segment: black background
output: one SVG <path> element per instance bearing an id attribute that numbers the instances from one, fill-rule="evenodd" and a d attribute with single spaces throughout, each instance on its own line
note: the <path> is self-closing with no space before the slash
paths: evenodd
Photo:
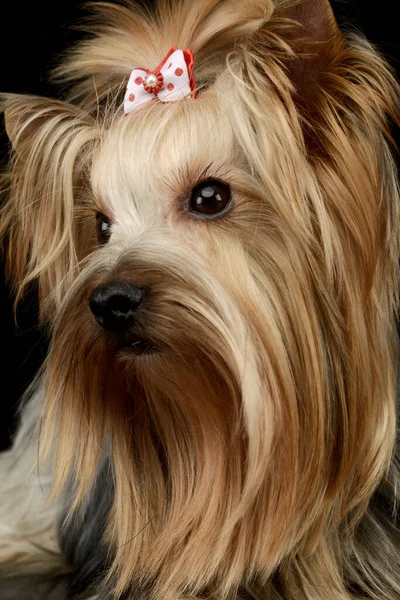
<path id="1" fill-rule="evenodd" d="M 57 90 L 46 81 L 46 74 L 56 62 L 63 50 L 78 38 L 78 33 L 72 29 L 83 16 L 82 4 L 71 0 L 61 0 L 50 2 L 38 1 L 2 3 L 0 15 L 0 92 L 31 93 L 47 96 L 57 96 Z M 0 279 L 0 449 L 7 447 L 15 422 L 15 410 L 21 393 L 32 379 L 42 360 L 46 349 L 46 332 L 38 330 L 36 324 L 37 302 L 33 291 L 21 306 L 18 313 L 18 330 L 14 324 L 11 291 L 4 281 L 3 270 L 1 265 Z M 382 50 L 400 74 L 400 68 L 396 0 L 331 0 L 340 26 L 359 29 Z M 1 126 L 0 133 L 0 156 L 3 161 L 8 151 L 8 143 Z"/>

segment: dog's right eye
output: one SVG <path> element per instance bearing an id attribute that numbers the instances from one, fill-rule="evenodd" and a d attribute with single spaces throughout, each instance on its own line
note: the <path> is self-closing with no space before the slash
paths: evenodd
<path id="1" fill-rule="evenodd" d="M 96 215 L 97 231 L 97 235 L 98 243 L 102 245 L 106 244 L 110 238 L 111 232 L 111 223 L 109 218 L 105 215 L 101 213 L 97 213 Z"/>

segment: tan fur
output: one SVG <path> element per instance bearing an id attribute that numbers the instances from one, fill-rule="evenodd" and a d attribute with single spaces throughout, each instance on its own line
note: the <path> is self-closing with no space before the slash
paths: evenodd
<path id="1" fill-rule="evenodd" d="M 31 280 L 39 280 L 43 318 L 52 322 L 52 341 L 45 372 L 46 399 L 43 414 L 41 450 L 54 456 L 54 495 L 60 494 L 72 468 L 78 484 L 75 509 L 87 493 L 101 458 L 106 436 L 110 438 L 116 493 L 107 533 L 114 562 L 104 584 L 118 597 L 134 580 L 151 587 L 152 599 L 173 600 L 192 597 L 237 598 L 243 589 L 259 600 L 348 600 L 361 597 L 350 591 L 350 581 L 375 600 L 400 598 L 399 547 L 381 531 L 381 540 L 392 557 L 393 571 L 353 543 L 374 491 L 391 470 L 399 477 L 393 461 L 396 439 L 396 364 L 395 316 L 398 310 L 399 202 L 388 120 L 398 120 L 398 86 L 388 65 L 371 45 L 356 35 L 341 36 L 326 0 L 280 1 L 159 0 L 157 16 L 138 10 L 135 3 L 99 5 L 90 28 L 97 36 L 79 45 L 56 74 L 71 85 L 67 103 L 12 95 L 3 99 L 9 134 L 15 150 L 12 166 L 10 199 L 2 213 L 2 231 L 9 236 L 8 264 L 20 295 Z M 96 285 L 110 278 L 125 279 L 152 289 L 146 333 L 164 347 L 161 354 L 134 358 L 127 352 L 114 352 L 88 311 L 88 297 Z M 133 66 L 156 66 L 172 45 L 194 50 L 199 99 L 168 105 L 154 103 L 125 118 L 121 106 L 124 84 Z M 225 217 L 209 223 L 187 214 L 186 201 L 197 181 L 209 177 L 224 179 L 233 187 L 233 206 Z M 95 210 L 108 214 L 113 220 L 111 240 L 103 249 L 95 247 Z"/>

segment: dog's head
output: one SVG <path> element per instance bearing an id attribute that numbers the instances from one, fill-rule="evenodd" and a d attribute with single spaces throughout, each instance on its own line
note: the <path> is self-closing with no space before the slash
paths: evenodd
<path id="1" fill-rule="evenodd" d="M 290 556 L 309 562 L 310 580 L 323 569 L 317 557 L 332 553 L 343 522 L 351 532 L 391 460 L 395 436 L 395 379 L 394 316 L 398 299 L 399 216 L 395 172 L 389 148 L 388 118 L 397 119 L 396 84 L 387 65 L 365 40 L 340 33 L 327 0 L 280 1 L 190 0 L 183 2 L 160 2 L 157 14 L 117 5 L 100 5 L 92 39 L 79 45 L 57 74 L 71 84 L 68 103 L 29 97 L 5 97 L 6 126 L 14 147 L 10 199 L 1 216 L 9 237 L 8 265 L 21 293 L 30 281 L 38 279 L 43 318 L 52 322 L 52 343 L 44 377 L 47 393 L 43 417 L 43 447 L 55 449 L 55 486 L 61 489 L 72 469 L 77 482 L 76 506 L 89 488 L 108 438 L 116 493 L 107 533 L 115 560 L 116 589 L 122 591 L 134 577 L 157 581 L 158 597 L 171 598 L 205 589 L 227 595 L 245 580 L 265 580 Z M 156 67 L 172 46 L 192 49 L 198 97 L 170 103 L 152 101 L 124 117 L 122 102 L 127 79 L 134 66 Z M 335 589 L 335 570 L 326 570 L 322 584 Z M 288 585 L 295 589 L 297 579 L 287 575 Z"/>

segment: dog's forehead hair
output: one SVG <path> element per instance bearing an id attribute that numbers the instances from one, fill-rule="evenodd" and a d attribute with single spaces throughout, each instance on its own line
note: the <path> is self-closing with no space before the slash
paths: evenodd
<path id="1" fill-rule="evenodd" d="M 156 103 L 124 118 L 116 119 L 106 132 L 103 142 L 93 161 L 91 180 L 93 192 L 117 219 L 123 213 L 151 210 L 165 212 L 172 198 L 195 184 L 203 177 L 221 177 L 222 171 L 234 162 L 234 136 L 228 113 L 211 93 L 202 98 L 167 104 Z"/>

